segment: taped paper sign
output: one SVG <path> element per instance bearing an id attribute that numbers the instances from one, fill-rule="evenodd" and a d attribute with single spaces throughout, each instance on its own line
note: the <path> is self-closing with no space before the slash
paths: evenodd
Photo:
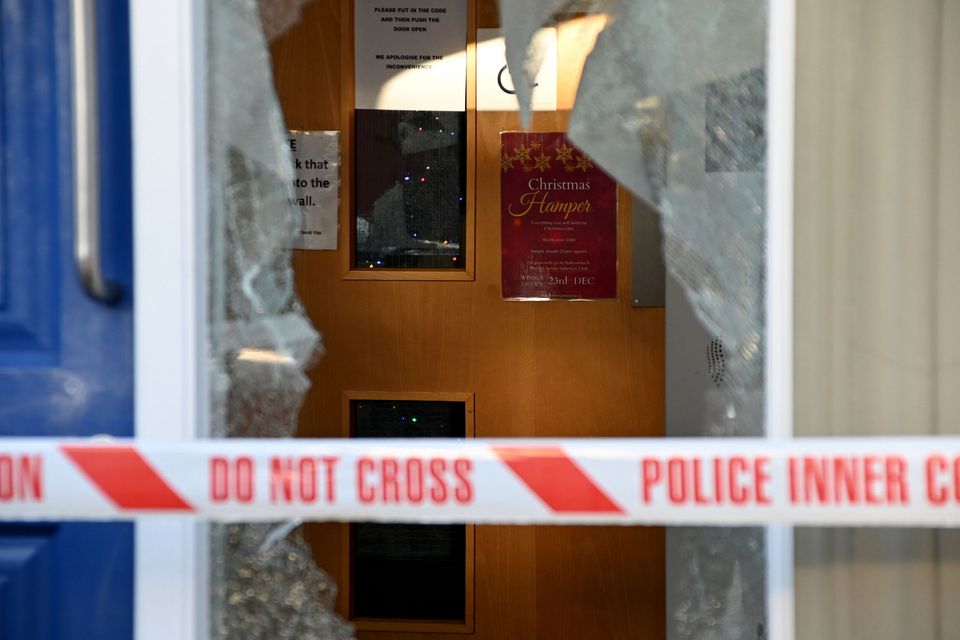
<path id="1" fill-rule="evenodd" d="M 314 250 L 337 250 L 339 195 L 339 170 L 340 162 L 339 131 L 289 131 L 289 141 L 294 167 L 294 200 L 303 212 L 302 222 L 293 242 L 292 248 Z"/>
<path id="2" fill-rule="evenodd" d="M 463 0 L 355 0 L 355 107 L 359 109 L 465 111 L 466 72 L 467 3 Z"/>
<path id="3" fill-rule="evenodd" d="M 607 174 L 595 167 L 590 159 L 571 144 L 563 132 L 501 132 L 501 266 L 502 294 L 505 299 L 531 300 L 615 298 L 617 290 L 617 185 Z"/>
<path id="4" fill-rule="evenodd" d="M 450 441 L 442 440 L 231 440 L 172 444 L 35 439 L 0 440 L 0 519 L 123 519 L 152 514 L 181 514 L 217 520 L 267 520 L 299 518 L 317 520 L 417 522 L 628 524 L 715 524 L 764 525 L 776 523 L 830 526 L 960 526 L 960 438 L 817 439 L 774 442 L 760 439 L 626 439 Z"/>

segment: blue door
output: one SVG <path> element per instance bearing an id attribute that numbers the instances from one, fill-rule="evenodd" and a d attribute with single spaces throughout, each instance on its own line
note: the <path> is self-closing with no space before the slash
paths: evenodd
<path id="1" fill-rule="evenodd" d="M 99 169 L 99 207 L 77 223 L 79 198 L 75 197 L 73 143 L 80 127 L 74 127 L 71 35 L 79 23 L 71 19 L 69 0 L 3 0 L 0 27 L 0 303 L 0 436 L 133 436 L 133 369 L 131 187 L 128 26 L 126 0 L 102 0 L 87 32 L 95 46 L 98 90 L 87 95 L 98 96 L 97 117 L 85 132 L 93 134 L 92 163 L 81 163 L 80 178 L 86 169 Z M 0 523 L 0 638 L 7 640 L 131 638 L 133 634 L 133 525 L 128 523 Z M 112 296 L 96 281 L 99 274 L 116 284 L 120 296 Z M 77 251 L 88 276 L 86 287 L 78 276 Z"/>

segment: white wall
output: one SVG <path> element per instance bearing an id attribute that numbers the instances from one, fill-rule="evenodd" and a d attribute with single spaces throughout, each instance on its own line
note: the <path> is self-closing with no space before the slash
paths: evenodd
<path id="1" fill-rule="evenodd" d="M 798 4 L 795 260 L 795 434 L 800 435 L 960 434 L 960 70 L 960 0 L 804 0 Z M 960 534 L 928 531 L 802 530 L 797 531 L 796 597 L 798 638 L 849 639 L 952 638 L 960 627 L 960 608 L 952 601 L 960 591 Z"/>

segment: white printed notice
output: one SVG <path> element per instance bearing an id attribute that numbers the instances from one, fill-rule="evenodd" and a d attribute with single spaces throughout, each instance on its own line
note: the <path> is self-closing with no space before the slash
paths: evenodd
<path id="1" fill-rule="evenodd" d="M 355 107 L 359 109 L 465 111 L 467 0 L 355 0 Z"/>
<path id="2" fill-rule="evenodd" d="M 292 245 L 293 249 L 322 250 L 337 250 L 339 194 L 339 168 L 340 160 L 339 131 L 289 131 L 289 141 L 294 167 L 294 199 L 303 211 L 302 223 Z"/>

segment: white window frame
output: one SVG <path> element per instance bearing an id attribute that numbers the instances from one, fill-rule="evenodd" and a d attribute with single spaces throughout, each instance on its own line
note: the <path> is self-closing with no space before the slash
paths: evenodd
<path id="1" fill-rule="evenodd" d="M 130 0 L 133 147 L 135 286 L 135 437 L 168 441 L 191 440 L 205 433 L 207 421 L 206 338 L 206 218 L 206 108 L 205 3 L 193 0 Z M 157 517 L 136 522 L 135 553 L 135 637 L 139 640 L 201 640 L 208 637 L 208 550 L 205 524 L 191 519 Z"/>
<path id="2" fill-rule="evenodd" d="M 793 241 L 796 38 L 796 0 L 768 0 L 767 63 L 767 111 L 766 132 L 767 148 L 765 321 L 766 332 L 764 374 L 765 380 L 765 433 L 767 438 L 780 440 L 793 438 Z M 794 557 L 793 530 L 789 525 L 766 527 L 766 566 L 767 636 L 773 640 L 793 640 L 795 634 Z"/>
<path id="3" fill-rule="evenodd" d="M 191 0 L 130 0 L 134 179 L 136 437 L 145 439 L 190 440 L 205 435 L 207 422 L 206 337 L 206 66 L 206 2 Z M 795 52 L 796 0 L 769 0 L 767 154 L 766 401 L 767 438 L 792 438 L 793 392 L 792 313 Z M 200 640 L 207 637 L 209 591 L 207 534 L 205 524 L 182 518 L 152 518 L 136 522 L 135 632 L 137 640 Z M 767 527 L 767 569 L 768 639 L 793 640 L 794 634 L 793 535 L 790 526 Z"/>

